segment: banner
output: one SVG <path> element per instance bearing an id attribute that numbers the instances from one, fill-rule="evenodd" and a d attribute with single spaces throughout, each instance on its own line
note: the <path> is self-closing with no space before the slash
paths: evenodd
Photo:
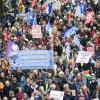
<path id="1" fill-rule="evenodd" d="M 78 56 L 76 60 L 76 63 L 88 63 L 90 59 L 93 54 L 93 52 L 81 51 L 79 51 Z"/>
<path id="2" fill-rule="evenodd" d="M 49 50 L 23 50 L 21 51 L 16 51 L 18 52 L 11 51 L 9 55 L 10 59 L 10 64 L 11 68 L 15 69 L 19 68 L 26 69 L 36 69 L 47 68 L 51 69 L 53 65 L 53 51 Z"/>
<path id="3" fill-rule="evenodd" d="M 64 94 L 64 92 L 51 90 L 50 93 L 50 98 L 53 98 L 53 100 L 63 100 Z"/>
<path id="4" fill-rule="evenodd" d="M 42 34 L 41 27 L 40 25 L 33 25 L 32 28 L 32 37 L 35 38 L 42 38 Z"/>

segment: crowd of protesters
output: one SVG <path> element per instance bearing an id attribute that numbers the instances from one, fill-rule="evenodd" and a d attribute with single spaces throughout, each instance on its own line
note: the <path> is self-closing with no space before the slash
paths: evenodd
<path id="1" fill-rule="evenodd" d="M 50 98 L 50 91 L 52 90 L 59 91 L 63 91 L 64 95 L 63 100 L 93 100 L 91 99 L 99 100 L 100 98 L 100 80 L 98 83 L 98 78 L 100 78 L 99 72 L 97 75 L 97 68 L 95 67 L 100 67 L 99 63 L 96 62 L 96 51 L 99 51 L 100 47 L 100 11 L 98 3 L 99 0 L 54 0 L 53 2 L 59 1 L 61 4 L 61 9 L 53 9 L 50 15 L 49 16 L 45 14 L 45 11 L 47 4 L 46 5 L 47 0 L 37 0 L 34 6 L 31 6 L 31 2 L 28 2 L 28 0 L 22 0 L 22 2 L 18 3 L 18 0 L 10 0 L 12 1 L 11 6 L 12 10 L 8 8 L 6 3 L 4 6 L 4 10 L 6 13 L 1 17 L 0 22 L 0 100 L 54 100 L 54 98 Z M 54 64 L 53 69 L 42 69 L 34 70 L 36 69 L 30 70 L 22 70 L 24 69 L 12 70 L 10 67 L 9 58 L 6 57 L 6 53 L 7 45 L 9 40 L 13 41 L 18 47 L 19 50 L 53 50 L 54 52 Z M 22 17 L 17 15 L 23 13 L 28 13 L 29 10 L 32 10 L 33 14 L 36 13 L 37 23 L 39 25 L 41 25 L 42 35 L 43 37 L 40 39 L 33 38 L 32 35 L 31 27 L 33 23 L 30 24 L 29 22 Z M 92 57 L 93 62 L 90 60 L 87 64 L 81 63 L 75 63 L 76 57 L 77 59 L 78 52 L 80 49 L 86 51 L 87 51 L 87 48 L 91 45 L 88 43 L 94 44 L 94 54 Z M 69 29 L 75 25 L 77 29 L 76 33 L 80 41 L 81 47 L 79 47 L 73 42 L 74 36 L 72 35 L 69 37 L 64 37 L 64 32 L 67 30 L 65 29 Z M 77 16 L 77 13 L 75 14 L 77 6 L 81 4 L 82 3 L 86 3 L 86 8 L 83 16 Z M 93 12 L 93 17 L 92 21 L 86 24 L 85 23 L 86 18 L 86 14 L 89 10 Z M 49 21 L 52 27 L 52 31 L 50 32 L 46 30 L 46 26 Z M 100 58 L 98 58 L 98 62 L 99 62 Z M 85 75 L 88 73 L 88 76 Z M 69 51 L 70 53 L 67 52 Z"/>

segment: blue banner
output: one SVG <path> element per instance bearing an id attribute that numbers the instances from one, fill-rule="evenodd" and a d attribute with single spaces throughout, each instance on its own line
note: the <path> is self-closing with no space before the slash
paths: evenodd
<path id="1" fill-rule="evenodd" d="M 52 69 L 53 67 L 53 62 L 54 64 L 53 57 L 53 51 L 49 50 L 24 50 L 15 52 L 14 51 L 10 52 L 10 56 L 9 54 L 10 58 L 10 65 L 12 69 L 19 69 L 17 68 L 26 69 L 40 69 L 45 68 Z"/>

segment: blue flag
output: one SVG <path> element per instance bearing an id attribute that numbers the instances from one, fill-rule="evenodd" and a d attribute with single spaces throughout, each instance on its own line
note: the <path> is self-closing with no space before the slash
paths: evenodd
<path id="1" fill-rule="evenodd" d="M 32 15 L 34 14 L 30 11 L 28 15 L 28 20 L 30 25 L 34 25 L 32 24 L 37 25 L 37 20 L 36 15 Z"/>
<path id="2" fill-rule="evenodd" d="M 80 3 L 80 9 L 81 13 L 85 13 L 86 9 L 86 4 L 84 3 Z"/>
<path id="3" fill-rule="evenodd" d="M 49 3 L 46 9 L 46 15 L 49 15 L 51 13 L 52 9 L 52 3 Z"/>
<path id="4" fill-rule="evenodd" d="M 33 23 L 35 25 L 37 25 L 37 18 L 35 13 Z"/>
<path id="5" fill-rule="evenodd" d="M 64 33 L 64 37 L 70 37 L 72 35 L 76 34 L 76 27 L 72 27 L 72 28 L 65 31 Z"/>
<path id="6" fill-rule="evenodd" d="M 28 20 L 30 25 L 32 25 L 34 20 L 34 17 L 32 12 L 30 11 L 28 14 Z"/>
<path id="7" fill-rule="evenodd" d="M 48 22 L 45 28 L 47 29 L 45 30 L 49 32 L 50 35 L 52 31 L 52 27 L 49 21 Z"/>

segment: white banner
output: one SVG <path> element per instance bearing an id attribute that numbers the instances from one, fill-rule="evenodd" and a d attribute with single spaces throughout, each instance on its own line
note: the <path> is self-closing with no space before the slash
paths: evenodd
<path id="1" fill-rule="evenodd" d="M 53 98 L 55 100 L 63 100 L 64 94 L 64 92 L 51 90 L 50 93 L 50 98 Z"/>
<path id="2" fill-rule="evenodd" d="M 78 56 L 76 60 L 76 63 L 88 63 L 90 59 L 93 54 L 93 52 L 81 51 L 79 51 Z"/>

